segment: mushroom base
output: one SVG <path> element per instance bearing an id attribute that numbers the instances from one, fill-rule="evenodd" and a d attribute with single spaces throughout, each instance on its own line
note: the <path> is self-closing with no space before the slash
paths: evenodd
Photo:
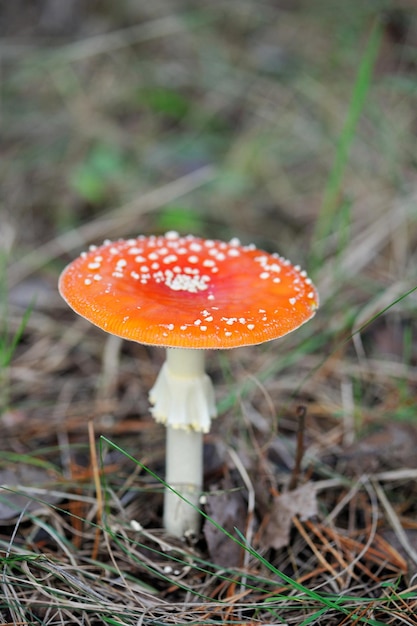
<path id="1" fill-rule="evenodd" d="M 182 537 L 188 533 L 198 534 L 202 520 L 197 509 L 193 507 L 198 507 L 202 489 L 203 475 L 202 453 L 203 449 L 203 433 L 194 431 L 185 431 L 169 427 L 167 427 L 167 438 L 166 481 L 169 486 L 165 489 L 164 502 L 164 527 L 171 534 L 178 537 Z M 179 493 L 182 497 L 178 496 L 172 489 Z"/>

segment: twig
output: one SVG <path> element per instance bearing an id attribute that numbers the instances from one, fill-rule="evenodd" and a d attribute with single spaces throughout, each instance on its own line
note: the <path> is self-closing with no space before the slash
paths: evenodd
<path id="1" fill-rule="evenodd" d="M 298 484 L 301 471 L 302 460 L 304 453 L 304 444 L 305 424 L 306 410 L 305 406 L 298 406 L 296 415 L 298 420 L 297 439 L 296 451 L 295 460 L 295 464 L 292 472 L 291 477 L 288 488 L 290 491 L 295 489 Z"/>
<path id="2" fill-rule="evenodd" d="M 97 525 L 95 533 L 94 543 L 91 558 L 95 562 L 98 557 L 101 530 L 103 514 L 103 502 L 99 468 L 95 443 L 95 438 L 93 421 L 91 419 L 88 423 L 88 430 L 90 454 L 92 471 L 95 486 L 97 506 Z"/>
<path id="3" fill-rule="evenodd" d="M 384 491 L 378 481 L 374 480 L 372 483 L 379 499 L 386 513 L 388 520 L 394 531 L 400 543 L 414 563 L 417 564 L 417 553 L 413 548 L 410 543 L 398 517 L 394 509 L 390 503 Z"/>
<path id="4" fill-rule="evenodd" d="M 248 493 L 247 517 L 245 533 L 245 538 L 248 545 L 252 545 L 253 533 L 253 527 L 255 504 L 255 491 L 253 485 L 247 472 L 239 457 L 234 449 L 228 447 L 228 452 L 240 474 L 243 481 L 247 489 Z M 245 549 L 242 567 L 246 571 L 251 553 Z M 246 588 L 246 574 L 241 577 L 240 593 L 244 592 Z"/>

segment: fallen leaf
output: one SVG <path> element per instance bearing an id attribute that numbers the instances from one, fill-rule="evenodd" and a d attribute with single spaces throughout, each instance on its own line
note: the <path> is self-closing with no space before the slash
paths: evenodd
<path id="1" fill-rule="evenodd" d="M 265 525 L 263 533 L 263 543 L 268 546 L 277 549 L 284 547 L 289 543 L 292 522 L 292 518 L 297 515 L 302 520 L 308 519 L 317 515 L 317 505 L 315 489 L 313 488 L 311 483 L 307 483 L 294 490 L 286 492 L 276 497 L 275 497 L 267 524 Z"/>
<path id="2" fill-rule="evenodd" d="M 247 506 L 240 491 L 230 491 L 224 483 L 219 486 L 212 488 L 212 492 L 207 497 L 206 512 L 216 523 L 230 533 L 235 535 L 234 527 L 238 527 L 243 531 L 242 524 L 246 522 Z M 234 567 L 240 565 L 241 553 L 241 547 L 237 544 L 211 522 L 207 520 L 204 525 L 203 530 L 211 560 L 216 564 L 222 567 Z"/>

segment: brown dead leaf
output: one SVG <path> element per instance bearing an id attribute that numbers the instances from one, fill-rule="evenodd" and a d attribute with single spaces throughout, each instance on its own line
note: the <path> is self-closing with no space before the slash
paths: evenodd
<path id="1" fill-rule="evenodd" d="M 239 491 L 230 491 L 224 484 L 219 488 L 212 488 L 212 493 L 207 496 L 207 501 L 206 510 L 209 516 L 220 526 L 230 533 L 234 535 L 234 528 L 238 526 L 240 530 L 245 530 L 241 526 L 245 524 L 247 509 L 243 496 Z M 240 565 L 241 551 L 241 547 L 210 522 L 206 520 L 203 530 L 211 559 L 216 564 L 222 567 L 234 567 Z"/>
<path id="2" fill-rule="evenodd" d="M 307 483 L 296 489 L 277 496 L 274 500 L 268 521 L 264 528 L 263 537 L 262 542 L 272 548 L 278 549 L 286 546 L 289 542 L 293 516 L 299 516 L 301 520 L 306 520 L 317 515 L 317 508 L 316 493 L 311 483 Z"/>

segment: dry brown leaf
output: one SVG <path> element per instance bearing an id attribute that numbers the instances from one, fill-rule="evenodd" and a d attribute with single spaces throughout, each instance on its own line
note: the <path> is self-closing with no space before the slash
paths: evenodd
<path id="1" fill-rule="evenodd" d="M 243 531 L 242 524 L 245 524 L 247 511 L 243 496 L 239 491 L 225 491 L 224 485 L 222 491 L 217 490 L 208 496 L 206 510 L 209 516 L 220 526 L 230 533 L 235 535 L 234 528 L 237 527 Z M 211 559 L 216 564 L 222 567 L 233 567 L 240 565 L 241 551 L 241 547 L 214 525 L 206 520 L 203 530 Z"/>
<path id="2" fill-rule="evenodd" d="M 264 529 L 263 538 L 263 542 L 270 547 L 277 549 L 284 547 L 289 543 L 290 534 L 293 516 L 297 516 L 302 520 L 308 519 L 317 515 L 317 508 L 316 493 L 311 483 L 307 483 L 294 490 L 281 494 L 274 499 L 269 519 Z"/>

